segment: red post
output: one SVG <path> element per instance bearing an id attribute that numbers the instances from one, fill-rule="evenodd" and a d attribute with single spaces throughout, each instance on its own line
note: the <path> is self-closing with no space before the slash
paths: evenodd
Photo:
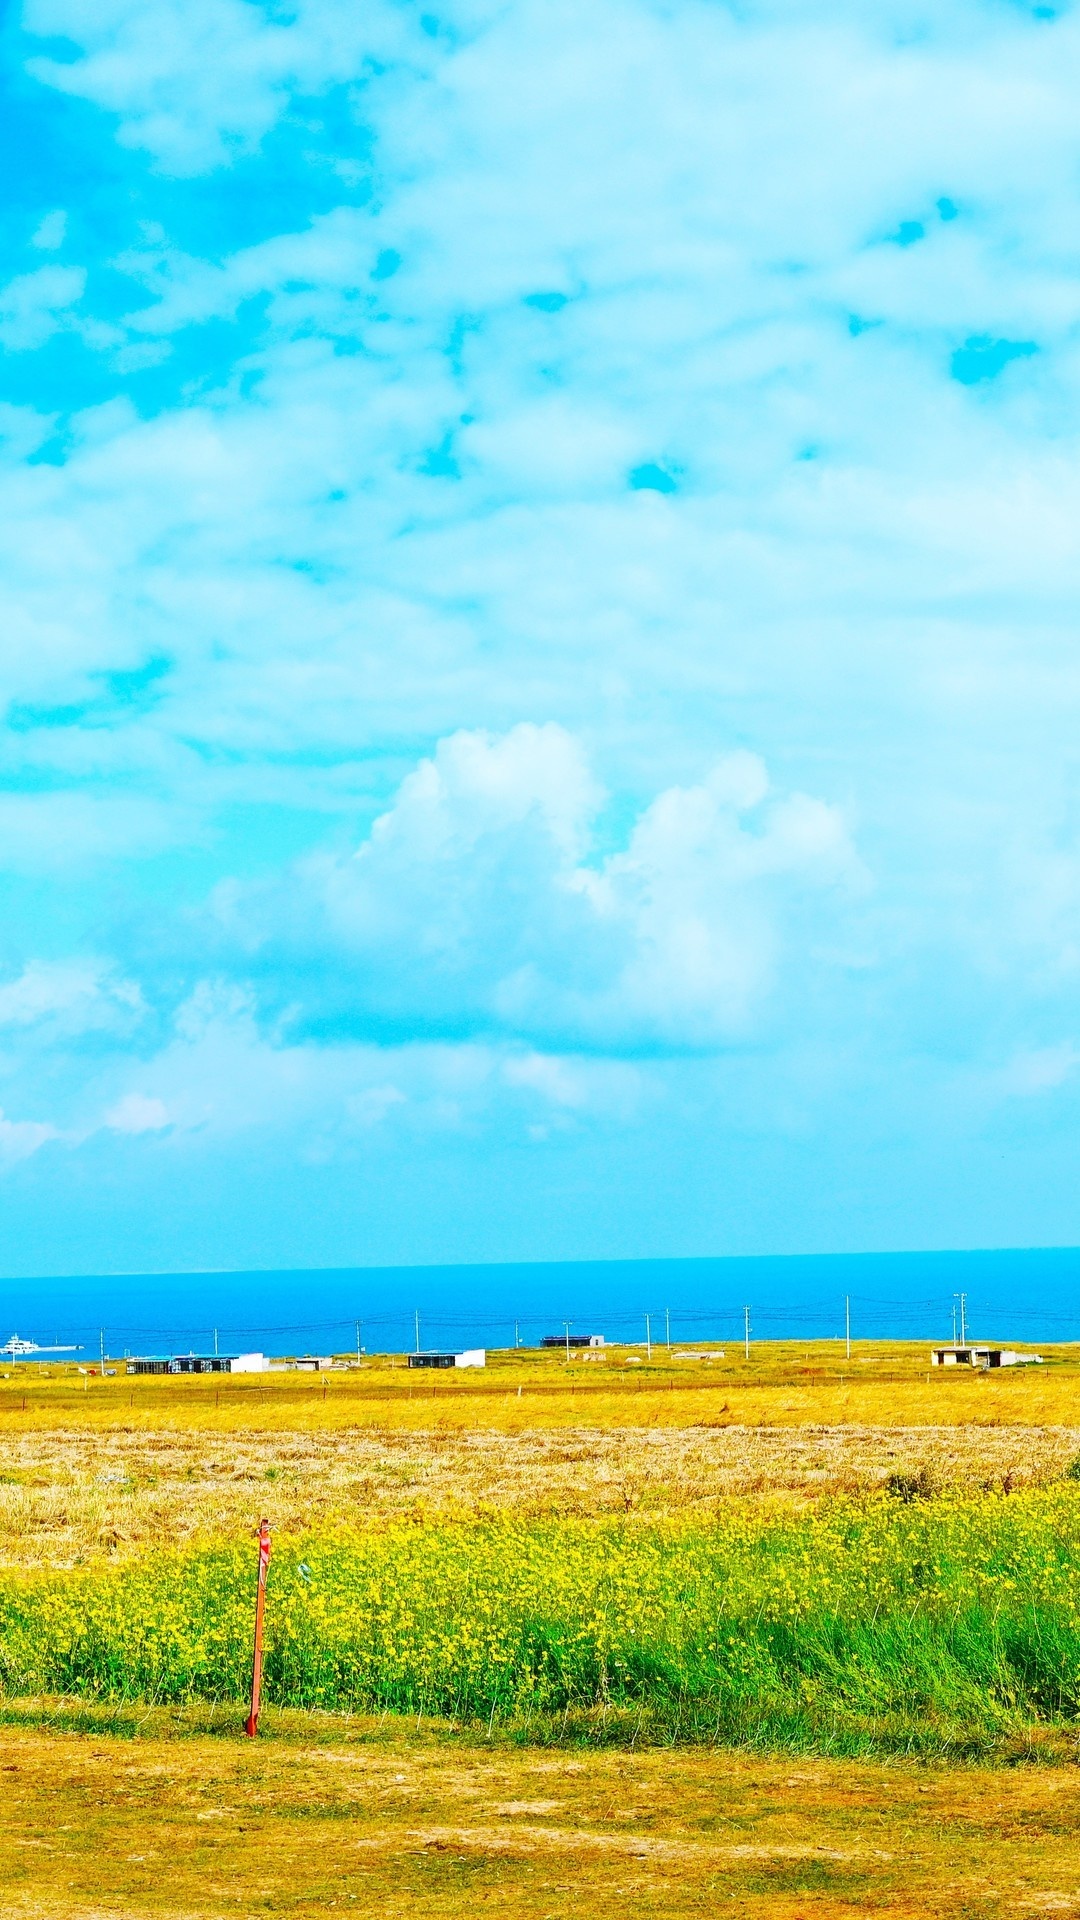
<path id="1" fill-rule="evenodd" d="M 245 1733 L 253 1739 L 257 1733 L 261 1696 L 263 1649 L 263 1629 L 266 1583 L 271 1550 L 271 1541 L 268 1519 L 262 1518 L 259 1533 L 259 1549 L 250 1714 L 245 1724 Z"/>

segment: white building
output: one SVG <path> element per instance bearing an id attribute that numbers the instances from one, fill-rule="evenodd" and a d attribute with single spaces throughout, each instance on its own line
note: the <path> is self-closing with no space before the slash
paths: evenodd
<path id="1" fill-rule="evenodd" d="M 1043 1364 L 1042 1356 L 988 1346 L 956 1346 L 950 1345 L 931 1349 L 931 1365 L 947 1367 L 952 1366 L 965 1366 L 984 1369 L 1029 1364 Z"/>
<path id="2" fill-rule="evenodd" d="M 486 1366 L 486 1349 L 475 1349 L 457 1352 L 447 1351 L 431 1351 L 412 1353 L 407 1356 L 409 1369 L 444 1369 Z"/>

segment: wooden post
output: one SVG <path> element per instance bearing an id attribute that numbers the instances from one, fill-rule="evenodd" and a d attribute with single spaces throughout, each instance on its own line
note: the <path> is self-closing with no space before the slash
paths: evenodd
<path id="1" fill-rule="evenodd" d="M 254 1738 L 257 1734 L 261 1697 L 263 1650 L 263 1629 L 266 1582 L 271 1550 L 269 1523 L 264 1517 L 260 1523 L 258 1569 L 250 1711 L 244 1730 L 248 1737 Z"/>

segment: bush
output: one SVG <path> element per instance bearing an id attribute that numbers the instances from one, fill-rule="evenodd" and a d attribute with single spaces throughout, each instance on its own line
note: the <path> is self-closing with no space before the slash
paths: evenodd
<path id="1" fill-rule="evenodd" d="M 940 1482 L 934 1469 L 929 1464 L 924 1464 L 911 1472 L 893 1472 L 885 1480 L 885 1491 L 891 1496 L 907 1503 L 933 1499 L 941 1492 Z"/>

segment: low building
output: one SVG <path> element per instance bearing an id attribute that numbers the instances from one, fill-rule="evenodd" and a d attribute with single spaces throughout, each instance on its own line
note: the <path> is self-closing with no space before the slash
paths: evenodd
<path id="1" fill-rule="evenodd" d="M 564 1334 L 545 1336 L 540 1341 L 541 1348 L 554 1349 L 581 1349 L 600 1348 L 605 1345 L 605 1339 L 603 1335 Z"/>
<path id="2" fill-rule="evenodd" d="M 186 1355 L 129 1357 L 125 1361 L 126 1371 L 131 1374 L 173 1375 L 215 1373 L 252 1373 L 268 1371 L 271 1363 L 263 1353 L 251 1353 L 239 1355 L 219 1354 L 210 1355 L 190 1353 Z"/>
<path id="3" fill-rule="evenodd" d="M 240 1357 L 220 1354 L 204 1355 L 191 1353 L 184 1355 L 128 1357 L 125 1363 L 128 1374 L 170 1375 L 221 1373 L 231 1372 L 234 1360 Z"/>
<path id="4" fill-rule="evenodd" d="M 936 1366 L 965 1366 L 984 1369 L 1027 1364 L 1043 1364 L 1042 1356 L 1035 1354 L 1026 1354 L 1002 1348 L 970 1345 L 966 1346 L 950 1345 L 931 1349 L 931 1363 Z"/>
<path id="5" fill-rule="evenodd" d="M 478 1367 L 486 1367 L 486 1350 L 476 1349 L 457 1352 L 431 1351 L 408 1354 L 408 1364 L 410 1368 L 435 1368 L 440 1369 Z"/>

